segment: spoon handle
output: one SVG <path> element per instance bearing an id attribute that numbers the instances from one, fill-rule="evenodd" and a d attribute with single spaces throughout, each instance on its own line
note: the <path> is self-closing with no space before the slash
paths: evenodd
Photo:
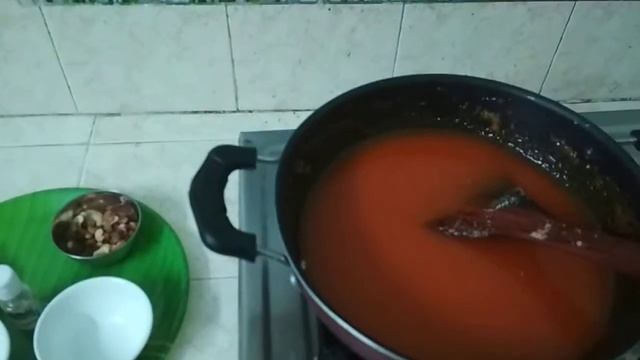
<path id="1" fill-rule="evenodd" d="M 438 222 L 438 229 L 450 236 L 466 238 L 485 238 L 491 236 L 498 236 L 530 241 L 537 243 L 555 247 L 606 265 L 617 271 L 640 277 L 640 243 L 631 239 L 614 236 L 598 230 L 573 226 L 554 220 L 537 210 L 514 207 L 508 207 L 495 210 L 467 210 L 442 220 Z"/>

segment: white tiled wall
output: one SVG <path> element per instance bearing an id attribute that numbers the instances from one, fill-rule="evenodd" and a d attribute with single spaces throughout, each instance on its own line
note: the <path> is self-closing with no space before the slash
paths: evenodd
<path id="1" fill-rule="evenodd" d="M 63 72 L 57 60 L 55 49 L 50 40 L 43 18 L 39 9 L 34 7 L 22 8 L 13 0 L 1 0 L 0 5 L 0 114 L 72 113 L 76 111 L 71 94 L 66 84 Z"/>
<path id="2" fill-rule="evenodd" d="M 310 6 L 228 6 L 228 12 L 236 74 L 239 109 L 312 109 L 351 88 L 378 79 L 390 77 L 393 71 L 393 63 L 402 10 L 402 4 L 376 5 Z"/>
<path id="3" fill-rule="evenodd" d="M 399 44 L 395 75 L 418 73 L 459 73 L 491 78 L 515 84 L 533 91 L 538 92 L 542 84 L 547 69 L 573 6 L 573 2 L 538 2 L 534 3 L 470 3 L 460 7 L 459 4 L 440 4 L 434 5 L 406 4 Z"/>
<path id="4" fill-rule="evenodd" d="M 230 110 L 235 108 L 231 59 L 224 7 L 220 6 L 193 7 L 189 6 L 168 7 L 158 6 L 109 7 L 101 6 L 43 7 L 46 22 L 80 112 L 112 112 Z"/>
<path id="5" fill-rule="evenodd" d="M 450 72 L 482 76 L 513 83 L 568 103 L 576 110 L 640 109 L 640 2 L 598 2 L 466 3 L 350 5 L 301 5 L 125 6 L 19 7 L 14 0 L 0 1 L 0 201 L 25 192 L 46 188 L 79 185 L 122 189 L 156 209 L 176 228 L 184 243 L 191 269 L 192 289 L 186 319 L 170 359 L 237 359 L 237 261 L 207 252 L 198 239 L 187 201 L 188 182 L 209 149 L 216 144 L 237 142 L 239 131 L 295 128 L 311 110 L 345 90 L 376 79 L 413 73 Z M 230 212 L 237 223 L 237 178 L 233 176 L 226 192 Z"/>
<path id="6" fill-rule="evenodd" d="M 640 99 L 640 2 L 601 1 L 603 2 L 577 2 L 562 41 L 550 70 L 548 79 L 543 88 L 543 94 L 558 100 L 581 99 L 614 99 L 627 98 Z"/>
<path id="7" fill-rule="evenodd" d="M 640 99 L 640 3 L 611 1 L 593 2 L 542 2 L 345 5 L 251 6 L 244 5 L 194 6 L 82 6 L 19 7 L 14 0 L 2 0 L 0 6 L 0 114 L 109 113 L 312 109 L 345 90 L 370 81 L 395 75 L 428 72 L 450 72 L 483 76 L 513 83 L 563 101 Z"/>

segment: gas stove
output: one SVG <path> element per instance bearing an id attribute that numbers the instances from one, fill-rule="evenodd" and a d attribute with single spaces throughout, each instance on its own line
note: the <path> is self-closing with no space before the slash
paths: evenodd
<path id="1" fill-rule="evenodd" d="M 239 360 L 338 360 L 359 358 L 336 339 L 311 313 L 287 266 L 260 256 L 255 263 L 241 261 L 239 267 Z M 275 178 L 280 154 L 293 130 L 246 132 L 240 135 L 240 145 L 255 147 L 258 152 L 258 161 L 255 171 L 240 171 L 240 229 L 257 234 L 258 248 L 284 253 L 284 246 L 279 232 L 275 208 Z M 601 127 L 608 133 L 640 163 L 640 151 L 636 149 L 637 139 L 630 132 L 640 129 L 640 111 L 621 111 L 585 113 L 583 115 Z"/>

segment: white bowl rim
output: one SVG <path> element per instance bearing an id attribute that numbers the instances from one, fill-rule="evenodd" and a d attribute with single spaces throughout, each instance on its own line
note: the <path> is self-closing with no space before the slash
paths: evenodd
<path id="1" fill-rule="evenodd" d="M 10 339 L 8 333 L 8 331 L 2 322 L 0 320 L 0 360 L 6 360 L 9 358 L 10 350 Z M 2 350 L 2 346 L 6 346 L 6 350 Z"/>
<path id="2" fill-rule="evenodd" d="M 136 283 L 120 277 L 112 276 L 99 276 L 79 281 L 69 286 L 55 296 L 45 307 L 38 320 L 34 331 L 33 342 L 34 351 L 37 359 L 42 359 L 39 349 L 38 342 L 42 325 L 41 319 L 42 321 L 51 310 L 51 308 L 61 301 L 61 299 L 81 285 L 90 282 L 103 281 L 118 282 L 125 285 L 134 287 L 144 295 L 145 305 L 149 312 L 149 316 L 150 320 L 146 327 L 144 327 L 143 341 L 141 341 L 135 354 L 132 354 L 134 359 L 138 357 L 147 343 L 150 336 L 153 325 L 153 311 L 152 306 L 147 294 Z"/>

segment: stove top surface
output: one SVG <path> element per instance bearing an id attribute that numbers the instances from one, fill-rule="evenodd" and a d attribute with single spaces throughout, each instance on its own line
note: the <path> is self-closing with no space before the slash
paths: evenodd
<path id="1" fill-rule="evenodd" d="M 240 360 L 316 360 L 333 359 L 338 360 L 358 358 L 336 339 L 311 313 L 288 268 L 284 265 L 259 256 L 255 263 L 241 261 L 239 267 L 239 348 Z M 293 130 L 244 132 L 240 137 L 240 145 L 255 147 L 258 151 L 258 163 L 254 171 L 240 171 L 240 229 L 257 234 L 258 248 L 284 253 L 284 246 L 279 233 L 275 209 L 275 177 L 280 154 Z M 629 131 L 640 128 L 640 111 L 614 111 L 582 114 L 607 132 L 640 163 L 640 152 L 633 147 L 634 140 Z"/>

